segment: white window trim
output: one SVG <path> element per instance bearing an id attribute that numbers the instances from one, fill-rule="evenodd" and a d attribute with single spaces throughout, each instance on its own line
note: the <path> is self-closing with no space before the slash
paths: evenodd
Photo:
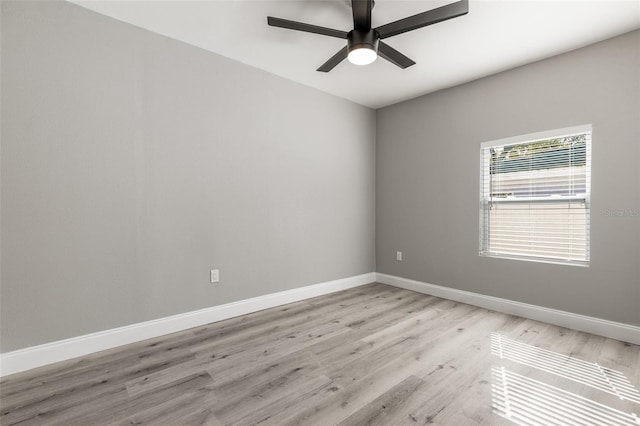
<path id="1" fill-rule="evenodd" d="M 516 144 L 554 138 L 560 138 L 581 133 L 590 133 L 591 137 L 586 153 L 590 176 L 592 172 L 591 167 L 591 152 L 593 140 L 593 124 L 584 124 L 575 126 L 521 135 L 483 142 L 480 145 L 480 158 L 479 183 L 480 195 L 479 206 L 481 212 L 485 201 L 484 196 L 484 169 L 486 166 L 482 153 L 485 148 L 495 146 Z M 548 258 L 539 258 L 535 256 L 500 254 L 483 252 L 483 226 L 489 226 L 484 222 L 482 212 L 479 216 L 479 227 L 478 231 L 480 248 L 479 253 L 480 257 L 499 259 L 525 261 L 550 264 L 565 265 L 583 267 L 589 267 L 591 259 L 590 250 L 590 232 L 591 227 L 590 222 L 587 228 L 587 261 L 571 260 L 567 260 Z M 584 199 L 587 209 L 591 210 L 591 177 L 586 182 L 586 197 L 580 197 L 580 201 Z"/>
<path id="2" fill-rule="evenodd" d="M 590 124 L 576 126 L 546 131 L 522 135 L 500 139 L 483 142 L 480 147 L 481 149 L 492 146 L 501 145 L 507 145 L 553 138 L 562 138 L 573 134 L 580 133 L 592 132 L 592 125 Z"/>

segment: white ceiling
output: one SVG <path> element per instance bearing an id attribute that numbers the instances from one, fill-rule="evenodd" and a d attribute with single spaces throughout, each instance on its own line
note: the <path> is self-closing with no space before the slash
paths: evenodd
<path id="1" fill-rule="evenodd" d="M 416 65 L 403 70 L 380 58 L 370 66 L 359 67 L 345 61 L 328 73 L 315 72 L 316 68 L 344 46 L 345 40 L 267 26 L 267 15 L 349 31 L 353 27 L 350 0 L 289 0 L 125 1 L 70 0 L 75 3 L 108 16 L 205 49 L 292 80 L 373 108 L 378 108 L 578 48 L 640 27 L 640 1 L 601 0 L 597 1 L 565 0 L 471 0 L 468 15 L 386 39 L 387 43 L 416 61 Z M 372 19 L 374 27 L 449 3 L 454 0 L 376 0 Z"/>

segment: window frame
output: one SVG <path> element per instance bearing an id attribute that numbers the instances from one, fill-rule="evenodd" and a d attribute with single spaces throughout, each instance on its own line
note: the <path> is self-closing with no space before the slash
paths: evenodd
<path id="1" fill-rule="evenodd" d="M 591 260 L 590 247 L 591 219 L 590 215 L 591 209 L 591 154 L 593 135 L 593 124 L 581 125 L 532 133 L 484 142 L 480 144 L 480 153 L 479 188 L 480 197 L 479 204 L 479 256 L 483 257 L 524 261 L 585 267 L 589 267 Z M 489 158 L 483 154 L 487 148 L 529 143 L 571 136 L 581 134 L 587 134 L 586 153 L 586 180 L 585 195 L 564 196 L 560 199 L 544 199 L 535 197 L 525 198 L 518 200 L 499 200 L 489 197 L 485 197 L 485 173 L 489 168 Z M 566 203 L 571 201 L 584 203 L 586 214 L 585 245 L 585 260 L 564 259 L 560 257 L 548 257 L 495 252 L 489 252 L 490 223 L 489 214 L 484 215 L 487 210 L 487 203 L 512 203 L 523 204 L 533 201 L 544 203 Z"/>

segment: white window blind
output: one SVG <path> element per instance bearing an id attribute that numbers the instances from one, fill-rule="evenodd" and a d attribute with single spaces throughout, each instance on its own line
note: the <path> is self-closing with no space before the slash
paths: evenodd
<path id="1" fill-rule="evenodd" d="M 512 138 L 481 144 L 480 255 L 542 261 L 589 265 L 589 232 L 591 125 L 570 128 Z"/>

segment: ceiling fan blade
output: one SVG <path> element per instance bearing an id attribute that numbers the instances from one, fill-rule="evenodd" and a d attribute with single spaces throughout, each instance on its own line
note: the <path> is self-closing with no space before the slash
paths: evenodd
<path id="1" fill-rule="evenodd" d="M 272 26 L 301 31 L 323 35 L 344 39 L 346 39 L 348 34 L 347 32 L 300 22 L 283 19 L 269 16 L 267 17 L 268 25 Z"/>
<path id="2" fill-rule="evenodd" d="M 417 29 L 426 26 L 464 15 L 468 13 L 468 0 L 462 0 L 453 3 L 396 21 L 375 28 L 379 35 L 380 39 L 386 38 Z"/>
<path id="3" fill-rule="evenodd" d="M 380 40 L 378 47 L 378 55 L 392 63 L 403 69 L 407 68 L 415 64 L 415 62 L 387 44 L 381 41 Z"/>
<path id="4" fill-rule="evenodd" d="M 352 0 L 352 6 L 354 26 L 355 30 L 369 31 L 371 28 L 371 13 L 373 6 L 373 0 Z"/>
<path id="5" fill-rule="evenodd" d="M 345 59 L 347 58 L 348 54 L 348 49 L 346 45 L 344 48 L 339 51 L 334 55 L 327 61 L 317 69 L 317 71 L 324 72 L 328 72 L 332 70 L 336 66 Z"/>

